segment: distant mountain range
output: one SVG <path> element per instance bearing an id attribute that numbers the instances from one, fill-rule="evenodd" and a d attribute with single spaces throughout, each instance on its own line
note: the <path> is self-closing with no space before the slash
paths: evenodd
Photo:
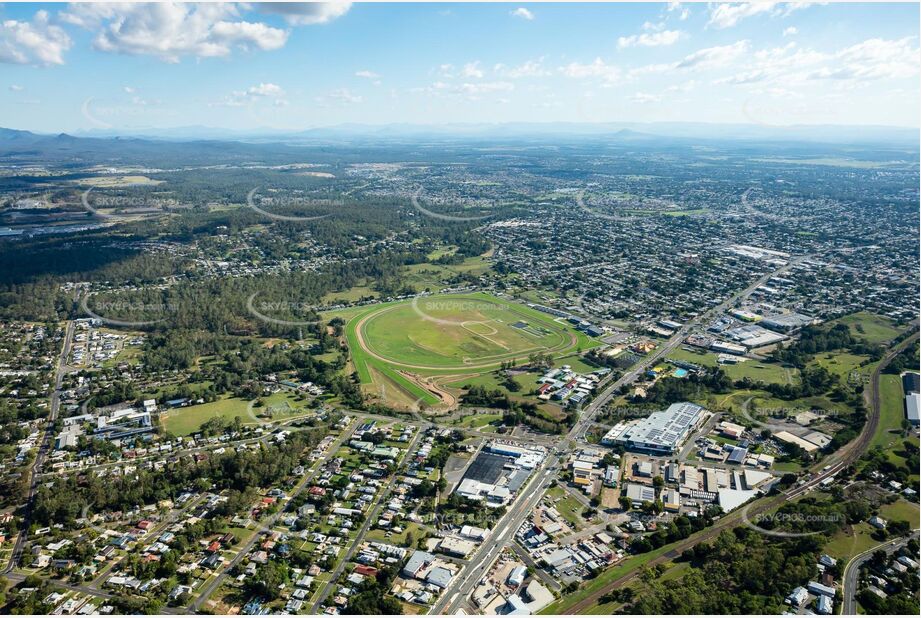
<path id="1" fill-rule="evenodd" d="M 98 129 L 74 132 L 75 136 L 85 138 L 138 138 L 175 141 L 204 140 L 263 142 L 296 142 L 348 140 L 400 140 L 410 138 L 524 139 L 533 138 L 607 138 L 625 141 L 659 141 L 663 138 L 682 138 L 694 140 L 739 140 L 817 142 L 833 144 L 868 143 L 879 145 L 918 146 L 920 129 L 907 127 L 840 125 L 804 125 L 774 126 L 754 124 L 728 124 L 673 122 L 635 123 L 555 123 L 460 123 L 436 125 L 404 124 L 371 125 L 365 124 L 346 124 L 295 131 L 272 129 L 236 130 L 199 126 L 168 128 Z M 36 134 L 0 128 L 0 141 L 37 139 Z"/>
<path id="2" fill-rule="evenodd" d="M 63 133 L 51 135 L 0 127 L 0 161 L 22 164 L 88 164 L 179 165 L 241 164 L 245 163 L 284 164 L 302 159 L 307 149 L 314 156 L 353 157 L 371 150 L 402 149 L 401 158 L 421 156 L 417 147 L 441 149 L 442 144 L 457 148 L 465 145 L 535 149 L 542 146 L 619 147 L 623 150 L 642 149 L 694 153 L 701 148 L 725 149 L 749 155 L 787 154 L 805 156 L 834 152 L 849 158 L 855 149 L 877 152 L 872 158 L 911 161 L 919 147 L 918 129 L 892 127 L 812 126 L 775 128 L 756 125 L 718 125 L 695 123 L 605 124 L 552 123 L 544 124 L 516 123 L 512 124 L 461 124 L 430 126 L 405 124 L 375 126 L 350 124 L 292 132 L 229 131 L 204 127 L 186 127 L 166 130 L 148 129 L 122 135 L 107 131 L 91 131 L 76 135 Z"/>

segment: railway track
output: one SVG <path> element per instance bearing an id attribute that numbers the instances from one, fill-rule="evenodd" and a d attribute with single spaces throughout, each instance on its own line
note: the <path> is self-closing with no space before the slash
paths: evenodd
<path id="1" fill-rule="evenodd" d="M 880 408 L 879 378 L 882 371 L 897 354 L 918 340 L 919 334 L 916 332 L 889 350 L 872 372 L 869 390 L 863 393 L 869 404 L 868 418 L 859 436 L 830 456 L 825 462 L 832 460 L 831 467 L 816 474 L 802 485 L 752 504 L 750 508 L 737 510 L 725 516 L 709 528 L 679 543 L 669 552 L 645 562 L 576 603 L 558 609 L 559 613 L 577 614 L 582 613 L 599 604 L 600 599 L 611 591 L 621 588 L 637 577 L 641 568 L 664 563 L 679 557 L 684 551 L 697 545 L 714 539 L 722 532 L 744 522 L 743 511 L 749 517 L 768 512 L 787 502 L 798 499 L 856 461 L 867 449 L 879 426 Z"/>

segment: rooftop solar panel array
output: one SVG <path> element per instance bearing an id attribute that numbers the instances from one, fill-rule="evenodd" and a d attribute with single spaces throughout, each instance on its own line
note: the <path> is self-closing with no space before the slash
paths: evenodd
<path id="1" fill-rule="evenodd" d="M 624 437 L 636 444 L 642 443 L 673 448 L 686 436 L 688 432 L 695 424 L 703 408 L 695 404 L 684 402 L 686 403 L 674 404 L 664 411 L 656 412 L 625 432 Z"/>

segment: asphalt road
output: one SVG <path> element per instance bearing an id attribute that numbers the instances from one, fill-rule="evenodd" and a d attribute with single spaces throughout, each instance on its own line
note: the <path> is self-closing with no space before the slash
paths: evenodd
<path id="1" fill-rule="evenodd" d="M 363 541 L 371 526 L 377 521 L 384 499 L 390 495 L 394 483 L 403 465 L 415 448 L 429 424 L 425 424 L 418 428 L 415 436 L 408 446 L 385 488 L 378 492 L 377 496 L 363 524 L 355 538 L 350 544 L 346 553 L 339 562 L 331 577 L 311 609 L 311 614 L 317 614 L 320 607 L 336 585 L 338 579 Z"/>
<path id="2" fill-rule="evenodd" d="M 559 470 L 559 460 L 551 454 L 532 475 L 528 484 L 521 490 L 519 499 L 515 502 L 491 534 L 470 559 L 468 565 L 451 583 L 444 591 L 429 613 L 436 614 L 450 614 L 455 612 L 459 605 L 463 604 L 487 571 L 494 560 L 507 544 L 514 542 L 514 535 L 520 525 L 541 499 L 545 488 L 556 476 Z"/>
<path id="3" fill-rule="evenodd" d="M 581 613 L 598 604 L 600 598 L 609 592 L 623 587 L 636 577 L 641 569 L 672 560 L 686 550 L 700 543 L 712 540 L 725 530 L 745 523 L 744 517 L 751 518 L 779 507 L 784 503 L 796 499 L 820 485 L 822 481 L 833 476 L 858 459 L 866 451 L 879 424 L 880 405 L 879 390 L 879 376 L 882 370 L 898 353 L 918 339 L 917 332 L 888 351 L 873 373 L 869 389 L 864 391 L 870 406 L 867 422 L 857 439 L 849 443 L 821 462 L 832 467 L 815 474 L 804 484 L 777 495 L 769 496 L 724 516 L 710 527 L 678 543 L 666 554 L 642 563 L 630 572 L 610 582 L 578 602 L 558 608 L 559 613 Z"/>
<path id="4" fill-rule="evenodd" d="M 258 529 L 240 549 L 235 556 L 225 567 L 222 572 L 208 582 L 200 591 L 193 602 L 189 604 L 187 613 L 196 613 L 206 601 L 222 583 L 231 569 L 240 563 L 244 559 L 261 536 Z M 320 468 L 325 459 L 321 457 L 305 474 L 298 486 L 292 494 L 291 499 L 297 497 L 309 484 Z M 357 420 L 353 420 L 350 426 L 344 429 L 339 439 L 331 445 L 327 452 L 334 453 L 351 434 L 357 424 Z M 261 526 L 265 529 L 271 529 L 284 513 L 284 509 L 280 509 Z"/>
<path id="5" fill-rule="evenodd" d="M 857 615 L 857 610 L 856 596 L 860 567 L 871 558 L 876 551 L 882 550 L 889 554 L 907 544 L 910 538 L 918 536 L 917 529 L 911 536 L 894 539 L 873 547 L 851 559 L 846 566 L 842 580 L 843 584 L 843 595 L 842 614 L 847 615 Z"/>
<path id="6" fill-rule="evenodd" d="M 29 470 L 30 486 L 19 534 L 14 545 L 12 553 L 3 573 L 9 573 L 19 564 L 26 540 L 26 531 L 30 528 L 35 498 L 39 484 L 39 473 L 46 457 L 51 448 L 53 437 L 53 425 L 59 413 L 63 380 L 66 370 L 66 364 L 72 345 L 74 329 L 74 321 L 68 321 L 66 326 L 64 339 L 56 370 L 54 382 L 54 390 L 51 397 L 51 407 L 39 448 L 35 458 Z"/>
<path id="7" fill-rule="evenodd" d="M 738 300 L 747 296 L 770 279 L 809 257 L 803 256 L 792 260 L 786 265 L 760 277 L 744 289 L 731 296 L 723 302 L 685 324 L 660 348 L 648 356 L 611 384 L 586 407 L 571 430 L 560 442 L 557 450 L 560 455 L 571 450 L 577 441 L 584 441 L 586 433 L 591 426 L 597 413 L 627 385 L 632 383 L 650 367 L 680 346 L 688 334 L 700 324 L 704 324 L 717 314 L 724 311 Z M 540 500 L 544 491 L 536 490 L 516 502 L 487 540 L 470 559 L 470 565 L 443 592 L 438 602 L 430 610 L 429 614 L 444 614 L 453 613 L 472 591 L 498 553 L 505 539 L 511 538 Z M 549 456 L 532 477 L 537 483 L 528 487 L 538 487 L 551 479 Z"/>

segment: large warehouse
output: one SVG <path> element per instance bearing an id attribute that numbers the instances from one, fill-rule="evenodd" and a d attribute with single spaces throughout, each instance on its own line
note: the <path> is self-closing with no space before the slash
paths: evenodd
<path id="1" fill-rule="evenodd" d="M 648 417 L 626 426 L 620 434 L 614 437 L 613 442 L 622 444 L 630 450 L 669 455 L 677 451 L 691 433 L 701 425 L 706 416 L 706 410 L 700 406 L 689 402 L 675 403 L 664 411 L 654 412 Z"/>
<path id="2" fill-rule="evenodd" d="M 905 395 L 905 414 L 908 421 L 914 426 L 919 426 L 919 409 L 921 409 L 921 394 L 918 393 L 921 388 L 921 375 L 915 372 L 907 372 L 902 375 L 902 382 Z"/>

